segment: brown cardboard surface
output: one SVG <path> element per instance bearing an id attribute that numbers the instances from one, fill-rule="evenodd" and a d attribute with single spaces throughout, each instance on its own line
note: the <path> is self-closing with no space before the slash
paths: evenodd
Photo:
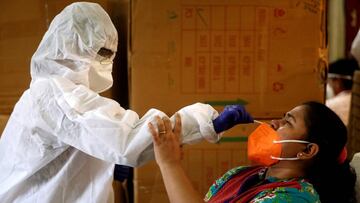
<path id="1" fill-rule="evenodd" d="M 244 104 L 254 117 L 268 119 L 280 117 L 287 111 L 302 102 L 310 100 L 324 101 L 324 81 L 327 63 L 327 59 L 324 1 L 298 0 L 300 1 L 284 0 L 269 1 L 259 0 L 246 0 L 242 1 L 232 0 L 171 0 L 167 1 L 155 0 L 132 0 L 131 4 L 130 37 L 129 43 L 130 73 L 130 108 L 141 114 L 154 107 L 159 109 L 170 115 L 182 107 L 195 102 L 209 103 L 219 110 L 225 105 L 237 103 Z M 241 125 L 225 133 L 224 139 L 218 144 L 202 143 L 185 147 L 185 156 L 182 164 L 195 187 L 204 196 L 212 181 L 234 166 L 248 164 L 246 153 L 246 136 L 253 130 L 252 126 Z M 135 202 L 169 202 L 158 168 L 154 162 L 135 170 L 134 186 Z"/>
<path id="2" fill-rule="evenodd" d="M 196 102 L 202 102 L 221 107 L 227 104 L 240 103 L 246 103 L 249 111 L 257 118 L 269 118 L 282 116 L 284 112 L 305 101 L 312 100 L 323 101 L 323 95 L 324 89 L 323 82 L 326 60 L 324 16 L 324 1 L 299 0 L 301 1 L 281 0 L 274 1 L 252 0 L 237 1 L 233 0 L 222 1 L 218 0 L 171 0 L 167 1 L 155 0 L 133 0 L 131 6 L 131 38 L 130 42 L 131 98 L 131 108 L 142 114 L 152 107 L 156 107 L 170 114 L 183 106 Z"/>
<path id="3" fill-rule="evenodd" d="M 258 124 L 248 124 L 246 125 L 239 125 L 226 132 L 220 142 L 216 144 L 205 142 L 197 144 L 184 146 L 184 156 L 182 161 L 182 165 L 196 190 L 201 194 L 205 195 L 212 183 L 227 171 L 233 167 L 250 164 L 247 158 L 247 137 Z M 138 203 L 150 203 L 169 202 L 159 169 L 155 162 L 153 162 L 135 170 L 134 184 L 135 202 Z"/>
<path id="4" fill-rule="evenodd" d="M 10 114 L 15 103 L 19 98 L 24 90 L 29 86 L 30 78 L 30 59 L 35 50 L 37 45 L 41 39 L 41 36 L 45 28 L 44 14 L 42 5 L 43 1 L 37 0 L 29 2 L 27 1 L 14 0 L 14 1 L 0 1 L 0 7 L 3 8 L 0 17 L 0 113 L 5 114 Z"/>
<path id="5" fill-rule="evenodd" d="M 114 179 L 112 186 L 113 186 L 114 194 L 114 203 L 129 203 L 129 199 L 128 195 L 127 186 L 126 187 L 127 182 L 126 181 L 122 182 L 115 180 Z"/>
<path id="6" fill-rule="evenodd" d="M 9 1 L 0 1 L 0 8 L 2 8 L 0 15 L 0 114 L 10 114 L 16 102 L 20 97 L 24 90 L 28 89 L 30 82 L 30 60 L 47 28 L 53 17 L 59 13 L 65 6 L 76 1 L 74 0 L 34 0 L 30 1 L 20 0 L 13 0 Z M 108 0 L 91 1 L 96 2 L 101 4 L 106 9 Z"/>
<path id="7" fill-rule="evenodd" d="M 9 118 L 9 115 L 0 115 L 0 138 L 1 136 L 3 131 L 6 125 Z"/>

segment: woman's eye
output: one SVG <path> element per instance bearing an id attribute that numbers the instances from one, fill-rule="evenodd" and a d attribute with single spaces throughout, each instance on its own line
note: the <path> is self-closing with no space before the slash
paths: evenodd
<path id="1" fill-rule="evenodd" d="M 285 120 L 287 125 L 288 125 L 292 126 L 291 122 L 287 120 Z"/>

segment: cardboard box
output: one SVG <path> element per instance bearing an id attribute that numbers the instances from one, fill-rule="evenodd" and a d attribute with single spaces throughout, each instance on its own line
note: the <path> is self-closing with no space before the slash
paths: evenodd
<path id="1" fill-rule="evenodd" d="M 326 66 L 326 50 L 324 1 L 317 1 L 305 0 L 300 1 L 282 0 L 272 1 L 250 0 L 241 1 L 233 0 L 222 1 L 218 0 L 171 0 L 167 1 L 155 0 L 133 0 L 131 4 L 131 39 L 130 43 L 131 97 L 130 101 L 132 109 L 142 114 L 152 107 L 156 107 L 166 112 L 171 113 L 184 106 L 198 101 L 221 107 L 228 104 L 239 103 L 246 104 L 250 112 L 257 118 L 270 118 L 282 116 L 284 112 L 305 101 L 311 100 L 324 101 L 324 82 Z"/>
<path id="2" fill-rule="evenodd" d="M 13 0 L 11 1 L 0 1 L 0 8 L 3 8 L 0 15 L 0 114 L 10 114 L 15 104 L 20 97 L 24 90 L 28 88 L 31 80 L 30 73 L 30 61 L 32 56 L 46 31 L 48 26 L 55 15 L 56 15 L 66 6 L 75 1 L 76 0 L 45 0 L 47 1 L 39 0 L 26 1 L 20 0 Z M 108 0 L 98 0 L 93 2 L 99 3 L 106 9 Z"/>
<path id="3" fill-rule="evenodd" d="M 14 1 L 0 1 L 0 7 L 3 8 L 0 17 L 0 114 L 10 114 L 15 103 L 21 95 L 24 90 L 29 86 L 30 80 L 30 59 L 36 48 L 46 27 L 45 21 L 43 20 L 45 14 L 41 5 L 44 1 L 37 0 L 29 2 L 16 0 Z"/>
<path id="4" fill-rule="evenodd" d="M 205 195 L 212 183 L 230 169 L 237 166 L 247 165 L 250 163 L 247 159 L 247 137 L 255 128 L 259 124 L 249 124 L 245 125 L 239 125 L 226 132 L 220 142 L 216 144 L 209 143 L 205 141 L 198 144 L 184 146 L 184 154 L 182 162 L 182 165 L 196 190 L 201 194 Z M 140 168 L 135 169 L 134 183 L 135 203 L 141 203 L 146 202 L 150 203 L 169 202 L 159 168 L 154 161 Z"/>
<path id="5" fill-rule="evenodd" d="M 170 115 L 182 107 L 197 102 L 209 103 L 220 110 L 227 104 L 244 104 L 255 118 L 269 119 L 282 117 L 284 113 L 303 102 L 311 100 L 324 102 L 324 86 L 327 64 L 326 35 L 324 1 L 302 0 L 298 1 L 286 0 L 266 1 L 258 0 L 246 0 L 242 1 L 232 0 L 171 0 L 167 1 L 155 0 L 132 0 L 131 9 L 129 50 L 130 66 L 130 107 L 141 115 L 149 109 L 155 107 Z M 246 149 L 246 137 L 252 129 L 248 126 L 243 129 L 236 128 L 228 132 L 224 140 L 218 144 L 203 143 L 186 147 L 183 165 L 197 190 L 204 195 L 213 181 L 231 167 L 247 164 Z M 157 165 L 153 163 L 135 170 L 135 202 L 169 202 Z M 223 142 L 229 140 L 234 142 Z"/>
<path id="6" fill-rule="evenodd" d="M 9 115 L 0 115 L 0 138 L 1 136 L 3 131 L 6 125 L 9 118 Z"/>
<path id="7" fill-rule="evenodd" d="M 115 180 L 114 179 L 112 186 L 113 186 L 114 194 L 114 203 L 129 203 L 129 198 L 127 188 L 127 183 L 126 181 L 122 182 Z"/>

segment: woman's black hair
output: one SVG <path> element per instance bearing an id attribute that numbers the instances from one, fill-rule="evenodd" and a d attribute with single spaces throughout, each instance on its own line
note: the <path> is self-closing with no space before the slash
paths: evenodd
<path id="1" fill-rule="evenodd" d="M 349 160 L 345 160 L 342 164 L 339 160 L 339 156 L 347 142 L 347 131 L 346 127 L 338 116 L 331 110 L 323 104 L 316 102 L 307 102 L 302 105 L 305 107 L 305 113 L 304 118 L 307 129 L 307 140 L 312 143 L 316 143 L 319 147 L 319 151 L 315 157 L 310 169 L 307 172 L 307 177 L 311 184 L 312 183 L 319 195 L 322 203 L 349 203 L 356 202 L 355 188 L 356 176 L 353 168 L 349 164 Z"/>

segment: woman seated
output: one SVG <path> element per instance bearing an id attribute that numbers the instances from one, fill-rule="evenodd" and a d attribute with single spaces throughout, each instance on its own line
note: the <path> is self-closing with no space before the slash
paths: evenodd
<path id="1" fill-rule="evenodd" d="M 195 190 L 180 164 L 180 145 L 181 123 L 178 115 L 173 129 L 168 118 L 156 118 L 157 124 L 148 124 L 153 137 L 156 161 L 160 168 L 168 195 L 171 202 L 229 202 L 320 202 L 324 203 L 331 202 L 343 203 L 356 202 L 354 188 L 356 176 L 347 159 L 345 146 L 347 139 L 347 132 L 346 128 L 338 116 L 323 104 L 315 102 L 307 102 L 287 112 L 283 119 L 271 121 L 271 126 L 262 123 L 248 138 L 248 158 L 255 164 L 251 166 L 241 166 L 230 170 L 219 179 L 214 182 L 204 200 Z M 157 132 L 166 132 L 160 134 Z"/>

